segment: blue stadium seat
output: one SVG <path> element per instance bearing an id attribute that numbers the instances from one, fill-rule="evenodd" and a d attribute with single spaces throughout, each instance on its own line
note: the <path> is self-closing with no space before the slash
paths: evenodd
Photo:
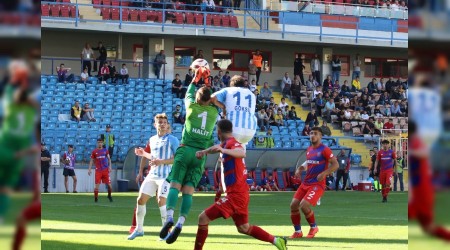
<path id="1" fill-rule="evenodd" d="M 162 99 L 163 98 L 163 94 L 160 92 L 155 92 L 154 95 L 155 98 L 161 98 Z"/>
<path id="2" fill-rule="evenodd" d="M 302 148 L 308 148 L 310 146 L 310 142 L 309 141 L 305 141 L 303 142 L 302 143 Z"/>
<path id="3" fill-rule="evenodd" d="M 278 186 L 280 189 L 284 189 L 288 186 L 287 185 L 285 182 L 284 174 L 283 170 L 276 170 L 276 178 Z"/>
<path id="4" fill-rule="evenodd" d="M 123 109 L 123 105 L 115 105 L 114 107 L 114 111 L 120 111 L 120 113 Z M 106 106 L 108 106 L 107 104 Z"/>
<path id="5" fill-rule="evenodd" d="M 301 144 L 302 145 L 300 141 L 295 141 L 293 145 L 293 147 L 297 149 L 301 148 Z"/>
<path id="6" fill-rule="evenodd" d="M 290 149 L 288 148 L 292 148 L 292 142 L 290 141 L 284 141 L 283 144 L 283 148 Z"/>
<path id="7" fill-rule="evenodd" d="M 275 141 L 275 143 L 274 147 L 277 148 L 282 148 L 282 142 L 280 140 L 276 140 L 278 141 Z"/>
<path id="8" fill-rule="evenodd" d="M 124 104 L 131 105 L 135 104 L 134 103 L 134 99 L 125 99 L 124 102 Z"/>
<path id="9" fill-rule="evenodd" d="M 124 111 L 128 112 L 132 112 L 133 110 L 133 106 L 131 105 L 126 105 Z"/>
<path id="10" fill-rule="evenodd" d="M 127 125 L 123 125 L 122 127 L 122 131 L 130 132 L 131 130 L 131 125 L 125 124 Z"/>

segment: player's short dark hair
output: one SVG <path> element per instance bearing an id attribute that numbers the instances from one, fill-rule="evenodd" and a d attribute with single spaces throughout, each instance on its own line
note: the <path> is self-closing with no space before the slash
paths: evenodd
<path id="1" fill-rule="evenodd" d="M 238 75 L 236 75 L 232 77 L 230 81 L 230 86 L 233 87 L 245 87 L 245 79 L 242 77 Z"/>
<path id="2" fill-rule="evenodd" d="M 205 87 L 201 87 L 197 92 L 199 96 L 201 101 L 204 102 L 208 102 L 211 98 L 211 90 L 209 88 Z"/>
<path id="3" fill-rule="evenodd" d="M 68 145 L 68 148 L 73 148 L 73 145 Z"/>
<path id="4" fill-rule="evenodd" d="M 217 126 L 219 130 L 223 133 L 232 133 L 233 127 L 233 125 L 231 121 L 226 119 L 223 119 L 218 122 L 217 121 Z"/>
<path id="5" fill-rule="evenodd" d="M 386 140 L 386 139 L 382 141 L 382 144 L 390 144 L 389 140 Z"/>
<path id="6" fill-rule="evenodd" d="M 318 127 L 316 126 L 312 128 L 311 131 L 317 131 L 321 133 L 323 136 L 323 129 L 322 131 L 321 127 Z"/>
<path id="7" fill-rule="evenodd" d="M 103 142 L 103 139 L 102 138 L 98 138 L 97 141 L 98 142 Z"/>
<path id="8" fill-rule="evenodd" d="M 408 121 L 408 130 L 410 134 L 412 134 L 416 133 L 417 129 L 417 126 L 415 122 L 413 121 Z"/>

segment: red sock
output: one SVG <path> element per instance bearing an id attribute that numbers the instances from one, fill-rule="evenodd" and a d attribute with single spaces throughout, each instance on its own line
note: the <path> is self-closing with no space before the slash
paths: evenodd
<path id="1" fill-rule="evenodd" d="M 386 194 L 385 189 L 385 188 L 382 188 L 382 197 L 385 198 L 386 196 L 385 192 Z"/>
<path id="2" fill-rule="evenodd" d="M 274 236 L 268 233 L 259 227 L 255 225 L 251 225 L 247 233 L 249 235 L 259 240 L 271 243 L 271 245 L 274 241 Z"/>
<path id="3" fill-rule="evenodd" d="M 194 249 L 195 250 L 202 250 L 205 242 L 208 235 L 208 224 L 204 225 L 200 225 L 199 223 L 198 228 L 195 242 Z"/>
<path id="4" fill-rule="evenodd" d="M 94 196 L 97 200 L 98 196 L 98 189 L 94 189 Z"/>
<path id="5" fill-rule="evenodd" d="M 386 187 L 388 188 L 385 188 L 385 196 L 387 197 L 390 191 L 390 187 Z"/>
<path id="6" fill-rule="evenodd" d="M 299 230 L 300 230 L 301 216 L 299 210 L 295 211 L 291 211 L 291 220 L 294 227 L 296 231 Z"/>
<path id="7" fill-rule="evenodd" d="M 111 189 L 108 185 L 108 197 L 112 196 L 111 195 L 112 190 Z"/>
<path id="8" fill-rule="evenodd" d="M 21 248 L 22 244 L 24 239 L 26 235 L 26 231 L 24 226 L 18 226 L 17 229 L 14 239 L 13 248 L 11 249 L 16 250 L 22 249 Z"/>
<path id="9" fill-rule="evenodd" d="M 316 225 L 315 219 L 314 212 L 311 210 L 309 214 L 306 215 L 305 213 L 305 217 L 306 219 L 307 220 L 311 227 L 315 227 Z"/>
<path id="10" fill-rule="evenodd" d="M 132 222 L 132 226 L 135 227 L 136 227 L 137 223 L 136 225 L 136 208 L 137 210 L 136 206 L 134 209 Z"/>
<path id="11" fill-rule="evenodd" d="M 447 241 L 450 241 L 450 232 L 444 228 L 440 226 L 438 226 L 432 231 L 432 235 L 433 235 L 441 239 L 443 239 Z"/>

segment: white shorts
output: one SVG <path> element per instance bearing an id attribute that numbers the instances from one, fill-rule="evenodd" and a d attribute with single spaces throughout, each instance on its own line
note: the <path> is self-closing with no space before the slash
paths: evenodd
<path id="1" fill-rule="evenodd" d="M 252 140 L 256 132 L 256 130 L 244 129 L 240 129 L 237 131 L 232 133 L 233 137 L 240 143 L 244 145 L 245 145 Z"/>
<path id="2" fill-rule="evenodd" d="M 160 197 L 167 198 L 169 192 L 170 184 L 164 179 L 156 180 L 149 177 L 145 178 L 140 188 L 139 194 L 140 193 L 142 193 L 151 196 L 149 197 L 153 197 L 156 195 L 156 191 L 158 191 L 157 196 Z"/>

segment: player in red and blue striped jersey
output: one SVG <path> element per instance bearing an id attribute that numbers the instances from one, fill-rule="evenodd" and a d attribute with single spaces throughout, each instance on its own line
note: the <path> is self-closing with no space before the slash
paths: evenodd
<path id="1" fill-rule="evenodd" d="M 396 158 L 397 158 L 396 154 L 393 150 L 388 148 L 390 144 L 389 140 L 382 140 L 382 149 L 378 152 L 376 161 L 375 166 L 380 162 L 381 163 L 380 172 L 380 183 L 382 186 L 382 198 L 383 196 L 382 202 L 385 203 L 387 202 L 387 198 L 390 188 L 392 177 L 395 168 L 397 163 Z M 377 173 L 377 169 L 375 167 L 374 171 L 375 175 Z M 395 172 L 396 176 L 398 174 Z"/>
<path id="2" fill-rule="evenodd" d="M 203 249 L 204 244 L 208 235 L 208 223 L 219 218 L 227 218 L 232 217 L 239 233 L 245 234 L 274 245 L 280 250 L 286 250 L 286 239 L 281 237 L 275 237 L 257 226 L 248 224 L 248 215 L 249 193 L 247 181 L 247 172 L 244 160 L 246 155 L 244 146 L 236 140 L 232 135 L 233 129 L 233 123 L 229 120 L 221 120 L 217 123 L 218 131 L 218 135 L 221 141 L 221 145 L 216 145 L 207 149 L 197 152 L 196 157 L 200 159 L 210 153 L 221 153 L 222 168 L 221 175 L 221 185 L 227 196 L 220 199 L 200 214 L 197 234 L 194 249 L 199 250 Z"/>
<path id="3" fill-rule="evenodd" d="M 111 182 L 109 174 L 112 170 L 112 166 L 110 157 L 108 149 L 103 148 L 103 141 L 100 137 L 97 141 L 97 148 L 92 151 L 90 163 L 89 162 L 88 174 L 90 177 L 91 173 L 91 168 L 95 160 L 95 179 L 94 198 L 95 202 L 98 202 L 98 190 L 99 186 L 102 182 L 107 185 L 108 191 L 108 199 L 112 202 L 112 198 L 111 194 L 112 190 Z"/>
<path id="4" fill-rule="evenodd" d="M 339 165 L 330 148 L 322 144 L 321 140 L 323 135 L 322 129 L 318 127 L 311 128 L 310 139 L 312 146 L 308 147 L 307 152 L 307 156 L 306 166 L 303 164 L 297 168 L 295 175 L 301 176 L 301 171 L 306 170 L 307 172 L 304 180 L 294 195 L 290 205 L 291 209 L 291 220 L 294 226 L 295 232 L 290 238 L 300 238 L 304 236 L 301 229 L 301 221 L 300 208 L 311 227 L 307 237 L 312 239 L 319 230 L 316 224 L 313 210 L 311 209 L 311 205 L 315 206 L 320 199 L 324 192 L 326 187 L 326 177 L 338 169 Z"/>

